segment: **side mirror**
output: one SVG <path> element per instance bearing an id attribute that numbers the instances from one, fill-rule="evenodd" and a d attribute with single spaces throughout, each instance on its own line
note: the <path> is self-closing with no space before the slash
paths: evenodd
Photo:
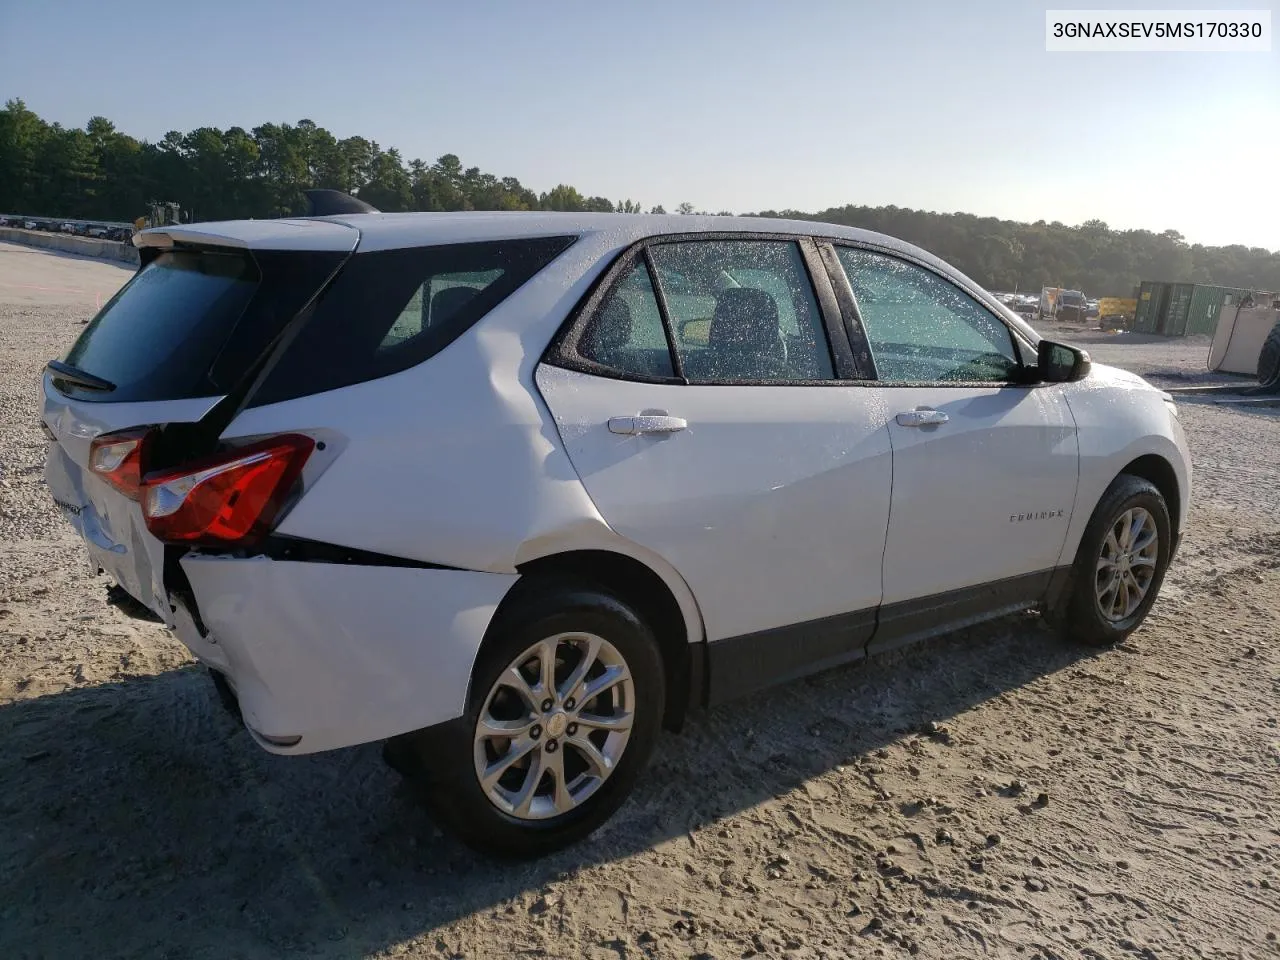
<path id="1" fill-rule="evenodd" d="M 1088 353 L 1078 348 L 1042 339 L 1038 346 L 1038 371 L 1043 382 L 1073 382 L 1085 379 L 1091 368 L 1091 363 Z"/>

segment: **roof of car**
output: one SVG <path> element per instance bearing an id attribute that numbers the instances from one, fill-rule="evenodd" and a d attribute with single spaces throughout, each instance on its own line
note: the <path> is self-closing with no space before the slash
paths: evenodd
<path id="1" fill-rule="evenodd" d="M 693 232 L 769 232 L 822 235 L 855 239 L 888 239 L 866 231 L 817 222 L 769 218 L 690 215 L 653 215 L 611 213 L 503 212 L 399 213 L 326 218 L 359 228 L 367 243 L 391 246 L 435 241 L 442 235 L 470 239 L 590 233 L 615 233 L 623 241 L 630 242 L 654 235 Z"/>
<path id="2" fill-rule="evenodd" d="M 815 221 L 759 217 L 495 211 L 493 212 L 341 214 L 327 217 L 229 221 L 165 226 L 143 231 L 134 237 L 135 246 L 171 246 L 173 242 L 203 243 L 254 249 L 359 251 L 366 252 L 442 244 L 567 235 L 596 237 L 598 251 L 618 250 L 647 237 L 691 233 L 765 233 L 826 237 L 860 242 L 903 253 L 932 266 L 979 294 L 1034 342 L 1039 338 L 1021 318 L 941 259 L 916 246 L 873 231 Z"/>
<path id="3" fill-rule="evenodd" d="M 440 213 L 384 213 L 305 218 L 230 221 L 163 226 L 141 232 L 138 245 L 166 245 L 167 240 L 214 243 L 262 249 L 349 249 L 352 229 L 359 231 L 361 252 L 433 244 L 561 235 L 614 234 L 620 245 L 662 234 L 717 232 L 757 232 L 823 236 L 855 240 L 914 250 L 909 244 L 869 231 L 820 222 L 753 217 L 618 214 L 614 213 L 494 212 L 471 211 Z"/>

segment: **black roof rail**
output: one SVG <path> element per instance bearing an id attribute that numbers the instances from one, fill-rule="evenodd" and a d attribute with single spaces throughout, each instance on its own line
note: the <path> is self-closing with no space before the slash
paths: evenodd
<path id="1" fill-rule="evenodd" d="M 368 214 L 381 212 L 369 204 L 350 195 L 334 189 L 309 189 L 303 191 L 308 201 L 308 209 L 307 216 L 326 216 L 344 214 Z"/>

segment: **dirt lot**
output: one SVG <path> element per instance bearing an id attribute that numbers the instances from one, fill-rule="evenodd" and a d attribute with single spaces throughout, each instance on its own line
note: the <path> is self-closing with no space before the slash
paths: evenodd
<path id="1" fill-rule="evenodd" d="M 275 758 L 260 751 L 217 706 L 209 680 L 164 630 L 128 619 L 103 603 L 105 581 L 89 578 L 77 541 L 52 508 L 42 483 L 44 442 L 37 425 L 37 381 L 43 361 L 61 352 L 129 270 L 0 244 L 0 957 L 316 957 L 898 957 L 1141 958 L 1280 957 L 1280 414 L 1182 404 L 1197 470 L 1191 527 L 1150 621 L 1120 648 L 1101 654 L 1062 645 L 1026 615 L 806 681 L 695 718 L 682 736 L 664 736 L 638 793 L 603 831 L 581 846 L 542 862 L 516 866 L 483 861 L 440 835 L 370 746 L 307 758 Z M 1205 340 L 1144 343 L 1099 335 L 1087 338 L 1093 355 L 1169 383 L 1204 370 Z"/>

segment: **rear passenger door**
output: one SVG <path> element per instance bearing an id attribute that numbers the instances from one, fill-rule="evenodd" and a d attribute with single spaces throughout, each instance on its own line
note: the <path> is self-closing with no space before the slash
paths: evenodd
<path id="1" fill-rule="evenodd" d="M 848 382 L 857 374 L 828 278 L 808 239 L 732 236 L 659 240 L 623 258 L 538 370 L 537 381 L 574 465 L 604 518 L 618 534 L 663 557 L 685 578 L 697 598 L 710 644 L 712 700 L 719 700 L 811 668 L 860 656 L 874 627 L 890 498 L 890 443 L 884 415 L 868 392 Z"/>

